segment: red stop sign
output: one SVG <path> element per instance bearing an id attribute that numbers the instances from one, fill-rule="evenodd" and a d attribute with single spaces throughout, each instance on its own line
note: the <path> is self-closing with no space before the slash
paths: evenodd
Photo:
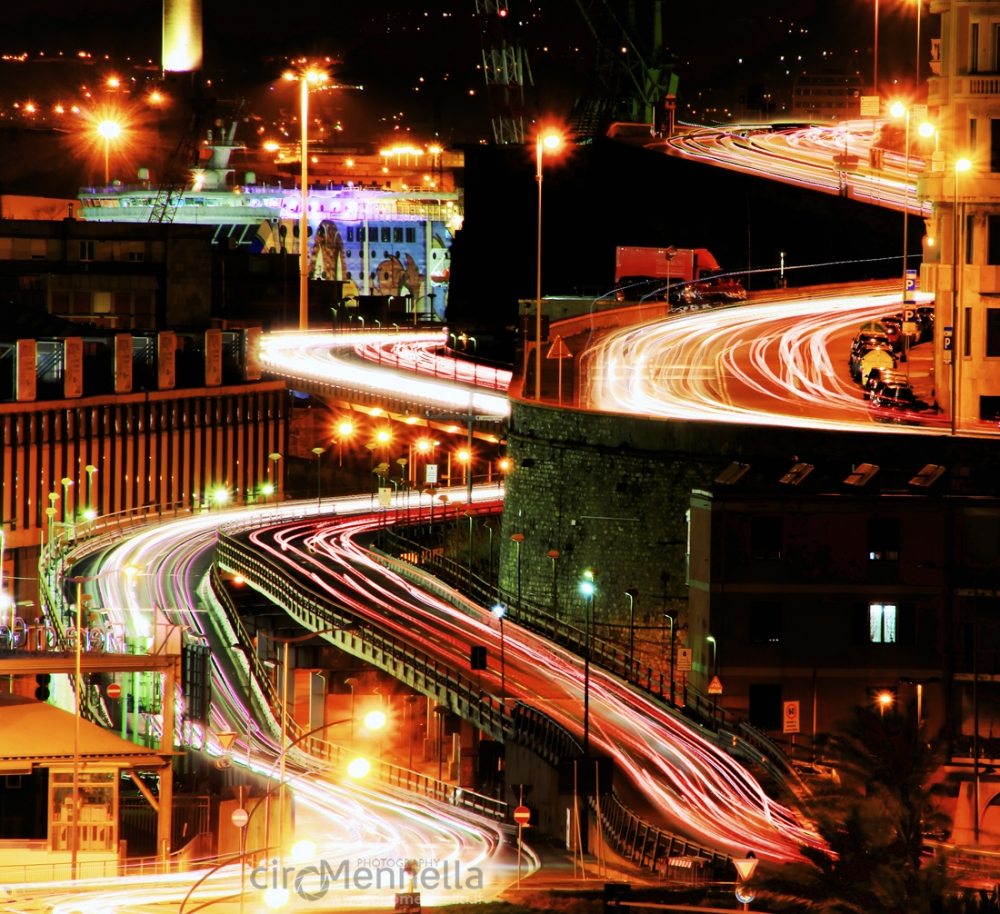
<path id="1" fill-rule="evenodd" d="M 528 807 L 521 805 L 516 808 L 513 814 L 513 817 L 516 823 L 520 825 L 525 825 L 529 823 L 531 814 Z"/>
<path id="2" fill-rule="evenodd" d="M 122 689 L 120 685 L 116 683 L 110 683 L 106 689 L 106 694 L 108 698 L 115 699 L 120 698 L 122 693 Z"/>

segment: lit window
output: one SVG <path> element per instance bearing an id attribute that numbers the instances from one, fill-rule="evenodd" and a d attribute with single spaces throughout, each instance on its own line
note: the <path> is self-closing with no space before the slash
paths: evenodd
<path id="1" fill-rule="evenodd" d="M 897 607 L 893 604 L 869 604 L 869 638 L 871 643 L 897 643 Z"/>

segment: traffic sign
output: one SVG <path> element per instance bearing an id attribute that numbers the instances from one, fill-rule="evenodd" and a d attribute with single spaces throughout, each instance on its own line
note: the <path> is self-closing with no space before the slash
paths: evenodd
<path id="1" fill-rule="evenodd" d="M 748 881 L 752 876 L 759 862 L 755 857 L 750 857 L 743 859 L 733 859 L 733 863 L 737 871 L 740 881 Z"/>
<path id="2" fill-rule="evenodd" d="M 690 648 L 679 648 L 677 654 L 676 667 L 678 671 L 691 671 L 693 667 L 693 650 Z"/>
<path id="3" fill-rule="evenodd" d="M 530 821 L 531 814 L 529 808 L 523 805 L 518 807 L 514 810 L 513 817 L 516 823 L 520 826 L 527 825 Z"/>
<path id="4" fill-rule="evenodd" d="M 865 118 L 870 117 L 878 117 L 880 113 L 880 97 L 876 95 L 874 96 L 861 96 L 860 101 L 860 116 Z"/>
<path id="5" fill-rule="evenodd" d="M 548 359 L 561 359 L 572 358 L 573 354 L 561 337 L 557 335 L 546 357 Z"/>
<path id="6" fill-rule="evenodd" d="M 117 699 L 121 697 L 122 689 L 120 685 L 116 683 L 110 683 L 106 689 L 106 694 L 108 698 Z"/>
<path id="7" fill-rule="evenodd" d="M 723 693 L 723 689 L 721 681 L 717 675 L 711 679 L 708 688 L 708 694 L 713 695 L 718 695 Z"/>
<path id="8" fill-rule="evenodd" d="M 231 821 L 233 825 L 238 828 L 243 828 L 247 825 L 249 818 L 249 814 L 246 809 L 241 807 L 234 810 L 231 815 Z"/>
<path id="9" fill-rule="evenodd" d="M 229 750 L 235 741 L 238 734 L 233 731 L 225 731 L 216 734 L 221 747 L 224 752 Z"/>
<path id="10" fill-rule="evenodd" d="M 783 701 L 783 734 L 794 734 L 800 732 L 800 703 L 797 701 Z"/>
<path id="11" fill-rule="evenodd" d="M 425 484 L 434 484 L 438 482 L 438 464 L 427 464 L 425 467 Z"/>
<path id="12" fill-rule="evenodd" d="M 218 757 L 215 761 L 216 768 L 220 770 L 226 770 L 231 768 L 233 764 L 233 761 L 230 755 L 225 754 Z"/>
<path id="13" fill-rule="evenodd" d="M 904 304 L 912 304 L 916 302 L 912 295 L 917 291 L 917 270 L 913 269 L 907 269 L 905 279 L 906 294 Z"/>

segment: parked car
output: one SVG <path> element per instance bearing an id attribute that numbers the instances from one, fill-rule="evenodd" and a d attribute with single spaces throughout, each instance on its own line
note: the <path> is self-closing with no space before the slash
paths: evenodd
<path id="1" fill-rule="evenodd" d="M 864 399 L 868 400 L 873 393 L 888 385 L 895 385 L 908 384 L 908 380 L 905 375 L 890 368 L 874 367 L 865 373 L 862 382 L 862 388 L 864 392 Z"/>
<path id="2" fill-rule="evenodd" d="M 917 399 L 913 389 L 907 384 L 896 384 L 894 385 L 886 385 L 879 390 L 872 393 L 870 400 L 870 407 L 887 417 L 903 415 L 922 412 L 928 409 L 928 404 L 921 400 Z"/>
<path id="3" fill-rule="evenodd" d="M 897 367 L 898 362 L 891 345 L 886 337 L 882 336 L 878 338 L 872 337 L 863 338 L 852 347 L 849 365 L 850 373 L 853 379 L 860 383 L 865 375 L 875 368 L 881 368 L 893 370 Z"/>

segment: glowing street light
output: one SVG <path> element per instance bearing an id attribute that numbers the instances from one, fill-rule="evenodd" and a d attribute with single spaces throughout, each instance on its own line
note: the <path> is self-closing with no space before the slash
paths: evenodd
<path id="1" fill-rule="evenodd" d="M 594 597 L 596 590 L 595 579 L 597 575 L 597 569 L 586 569 L 578 589 L 585 599 L 585 628 L 584 669 L 584 757 L 589 759 L 589 696 L 590 622 L 593 611 Z"/>
<path id="2" fill-rule="evenodd" d="M 387 718 L 385 714 L 381 711 L 371 711 L 364 717 L 364 725 L 366 729 L 373 731 L 381 729 L 385 726 Z"/>
<path id="3" fill-rule="evenodd" d="M 919 135 L 924 138 L 929 138 L 935 135 L 936 129 L 932 123 L 926 121 L 919 124 L 918 131 Z"/>
<path id="4" fill-rule="evenodd" d="M 356 758 L 349 763 L 347 770 L 348 775 L 353 778 L 358 779 L 367 776 L 370 772 L 371 766 L 367 759 L 363 758 Z"/>
<path id="5" fill-rule="evenodd" d="M 506 607 L 500 603 L 496 603 L 491 610 L 492 614 L 498 619 L 500 631 L 501 653 L 501 704 L 502 708 L 506 708 L 505 681 L 505 643 L 503 621 L 506 614 Z"/>
<path id="6" fill-rule="evenodd" d="M 535 401 L 540 400 L 541 384 L 542 356 L 541 325 L 541 274 L 542 252 L 542 207 L 543 149 L 553 151 L 561 145 L 562 139 L 560 135 L 551 131 L 538 135 L 536 143 L 536 178 L 538 186 L 536 289 L 536 335 L 535 344 L 536 348 L 535 371 Z"/>
<path id="7" fill-rule="evenodd" d="M 318 88 L 329 79 L 328 73 L 312 67 L 297 72 L 285 72 L 282 77 L 288 81 L 298 81 L 300 85 L 300 126 L 301 138 L 300 162 L 301 208 L 299 226 L 300 292 L 299 307 L 299 329 L 304 330 L 308 329 L 308 286 L 309 264 L 308 229 L 308 138 L 309 92 L 310 88 Z"/>
<path id="8" fill-rule="evenodd" d="M 109 172 L 109 153 L 110 141 L 118 137 L 121 132 L 121 127 L 117 122 L 109 120 L 104 120 L 98 124 L 97 129 L 98 134 L 104 138 L 105 152 L 105 187 L 110 183 Z"/>
<path id="9" fill-rule="evenodd" d="M 884 719 L 884 713 L 894 702 L 894 697 L 892 693 L 888 691 L 883 691 L 878 694 L 876 699 L 880 710 L 880 717 Z"/>

